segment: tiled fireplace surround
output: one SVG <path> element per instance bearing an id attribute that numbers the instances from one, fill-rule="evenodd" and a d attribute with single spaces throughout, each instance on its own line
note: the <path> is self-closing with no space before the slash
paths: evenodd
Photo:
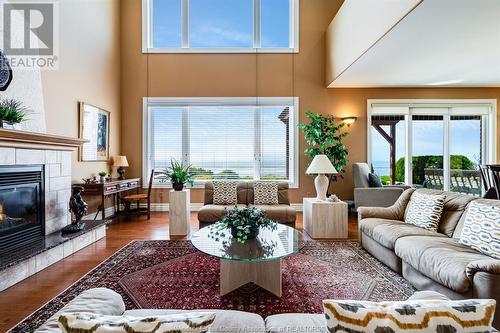
<path id="1" fill-rule="evenodd" d="M 71 215 L 68 209 L 68 204 L 71 191 L 72 152 L 81 142 L 77 139 L 58 137 L 43 134 L 23 133 L 15 133 L 11 131 L 0 130 L 0 165 L 45 165 L 45 231 L 46 235 L 45 248 L 12 263 L 0 262 L 0 291 L 5 289 L 42 270 L 60 260 L 106 236 L 106 225 L 92 226 L 86 233 L 65 239 L 61 237 L 59 231 L 65 226 L 71 223 Z"/>
<path id="2" fill-rule="evenodd" d="M 46 235 L 58 231 L 71 222 L 71 217 L 68 210 L 68 204 L 71 193 L 71 171 L 72 151 L 43 150 L 12 148 L 0 148 L 0 165 L 45 165 L 45 215 Z"/>

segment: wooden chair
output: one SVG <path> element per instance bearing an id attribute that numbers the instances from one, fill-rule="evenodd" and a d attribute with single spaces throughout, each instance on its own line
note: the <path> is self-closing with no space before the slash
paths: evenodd
<path id="1" fill-rule="evenodd" d="M 489 165 L 489 168 L 491 172 L 493 181 L 497 196 L 497 199 L 500 199 L 500 165 L 498 164 L 494 165 Z"/>
<path id="2" fill-rule="evenodd" d="M 140 203 L 146 201 L 147 201 L 147 218 L 149 221 L 151 211 L 150 207 L 151 203 L 151 193 L 154 176 L 154 169 L 152 169 L 149 181 L 148 189 L 147 193 L 141 193 L 129 195 L 126 196 L 121 198 L 125 205 L 126 209 L 127 212 L 131 212 L 131 204 L 135 202 L 137 206 L 137 211 L 140 212 Z"/>

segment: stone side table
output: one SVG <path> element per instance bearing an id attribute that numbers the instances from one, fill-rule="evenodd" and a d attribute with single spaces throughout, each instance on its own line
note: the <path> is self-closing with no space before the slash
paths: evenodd
<path id="1" fill-rule="evenodd" d="M 169 231 L 171 236 L 185 236 L 189 234 L 190 230 L 190 189 L 185 189 L 181 191 L 177 191 L 171 190 L 169 193 L 169 210 L 170 218 Z"/>
<path id="2" fill-rule="evenodd" d="M 319 201 L 315 198 L 303 198 L 303 220 L 304 230 L 313 238 L 348 238 L 348 204 L 345 202 L 335 202 Z"/>

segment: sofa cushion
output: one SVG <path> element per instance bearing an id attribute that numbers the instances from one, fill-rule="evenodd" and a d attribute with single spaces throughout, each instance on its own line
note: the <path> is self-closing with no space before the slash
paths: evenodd
<path id="1" fill-rule="evenodd" d="M 219 221 L 223 217 L 227 210 L 234 208 L 236 206 L 224 205 L 219 205 L 210 204 L 202 206 L 198 212 L 198 220 L 203 223 L 214 223 Z M 243 204 L 238 204 L 237 207 L 240 208 L 244 208 L 247 206 Z"/>
<path id="2" fill-rule="evenodd" d="M 112 290 L 105 288 L 95 288 L 84 291 L 72 300 L 50 318 L 40 327 L 34 333 L 62 333 L 58 325 L 58 318 L 62 313 L 75 312 L 89 312 L 97 314 L 106 315 L 119 316 L 123 314 L 125 310 L 125 305 L 121 296 Z"/>
<path id="3" fill-rule="evenodd" d="M 277 181 L 278 187 L 278 202 L 279 204 L 290 205 L 289 197 L 288 195 L 289 189 L 289 185 L 288 183 L 283 181 L 279 181 L 278 183 Z M 252 182 L 247 182 L 248 188 L 247 204 L 254 204 L 254 183 L 256 182 L 250 181 Z"/>
<path id="4" fill-rule="evenodd" d="M 468 204 L 472 201 L 478 199 L 478 197 L 463 194 L 454 192 L 449 192 L 437 190 L 425 189 L 419 189 L 415 192 L 430 194 L 441 194 L 445 195 L 444 207 L 440 223 L 439 222 L 438 232 L 442 233 L 450 237 L 454 236 L 455 229 L 465 210 Z"/>
<path id="5" fill-rule="evenodd" d="M 236 205 L 238 201 L 237 198 L 237 189 L 238 181 L 214 181 L 213 184 L 214 188 L 213 195 L 213 204 L 220 205 Z"/>
<path id="6" fill-rule="evenodd" d="M 250 183 L 245 181 L 241 181 L 243 182 L 238 182 L 237 187 L 237 200 L 238 204 L 242 204 L 244 205 L 248 203 L 248 200 Z M 213 204 L 213 199 L 214 187 L 213 182 L 209 181 L 208 180 L 205 184 L 204 191 L 204 204 Z"/>
<path id="7" fill-rule="evenodd" d="M 59 326 L 64 333 L 88 332 L 117 333 L 148 332 L 163 333 L 169 333 L 173 332 L 180 333 L 203 333 L 209 331 L 210 327 L 215 319 L 215 313 L 211 312 L 192 312 L 188 313 L 151 316 L 112 316 L 89 313 L 63 313 L 59 318 Z"/>
<path id="8" fill-rule="evenodd" d="M 254 182 L 254 205 L 275 205 L 279 204 L 278 195 L 278 184 L 275 182 L 267 182 L 261 181 L 263 182 Z"/>
<path id="9" fill-rule="evenodd" d="M 255 207 L 261 209 L 265 213 L 266 217 L 276 222 L 287 224 L 294 224 L 296 219 L 296 210 L 288 205 L 280 204 L 278 205 L 250 205 L 250 207 Z"/>
<path id="10" fill-rule="evenodd" d="M 152 316 L 191 312 L 212 312 L 216 314 L 216 318 L 209 331 L 211 333 L 237 333 L 246 332 L 265 333 L 265 326 L 264 319 L 259 315 L 252 313 L 229 310 L 217 310 L 213 309 L 197 310 L 182 310 L 178 309 L 174 310 L 163 310 L 142 309 L 138 310 L 129 310 L 125 312 L 125 315 L 132 316 Z"/>
<path id="11" fill-rule="evenodd" d="M 406 210 L 405 218 L 405 222 L 409 223 L 430 231 L 437 232 L 443 209 L 445 196 L 441 194 L 428 194 L 415 191 L 412 196 Z"/>
<path id="12" fill-rule="evenodd" d="M 500 207 L 484 204 L 476 201 L 471 203 L 467 209 L 463 229 L 459 241 L 462 244 L 470 247 L 480 252 L 496 259 L 500 259 Z"/>
<path id="13" fill-rule="evenodd" d="M 359 226 L 361 231 L 385 247 L 390 249 L 394 249 L 394 245 L 399 238 L 415 235 L 429 236 L 433 237 L 442 238 L 447 236 L 441 234 L 423 229 L 411 224 L 408 224 L 401 221 L 383 219 L 373 218 L 368 218 L 360 221 Z"/>
<path id="14" fill-rule="evenodd" d="M 491 332 L 496 305 L 495 299 L 469 299 L 456 301 L 448 300 L 420 300 L 387 302 L 351 301 L 347 300 L 343 301 L 323 300 L 324 311 L 329 332 L 349 332 L 366 333 L 397 332 L 420 333 L 459 332 L 466 333 Z"/>
<path id="15" fill-rule="evenodd" d="M 327 332 L 326 323 L 324 314 L 316 314 L 294 313 L 289 313 L 285 314 L 281 314 L 268 316 L 265 321 L 267 333 L 303 332 L 316 333 Z"/>
<path id="16" fill-rule="evenodd" d="M 395 253 L 405 262 L 429 278 L 457 292 L 462 293 L 468 292 L 472 286 L 471 278 L 467 273 L 467 268 L 470 263 L 479 260 L 484 259 L 489 257 L 459 243 L 456 239 L 444 237 L 409 236 L 397 240 L 395 248 Z"/>

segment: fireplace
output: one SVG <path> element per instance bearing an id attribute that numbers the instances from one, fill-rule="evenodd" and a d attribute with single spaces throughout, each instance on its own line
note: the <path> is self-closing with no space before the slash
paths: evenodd
<path id="1" fill-rule="evenodd" d="M 12 166 L 0 166 L 0 253 L 11 250 L 14 248 L 42 238 L 45 234 L 44 173 L 44 165 L 14 165 Z"/>

